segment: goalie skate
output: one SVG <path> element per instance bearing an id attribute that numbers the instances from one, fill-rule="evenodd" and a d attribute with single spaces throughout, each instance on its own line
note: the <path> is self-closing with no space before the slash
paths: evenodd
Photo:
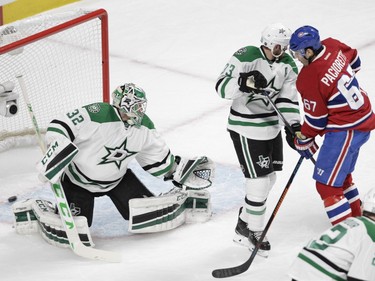
<path id="1" fill-rule="evenodd" d="M 247 223 L 246 223 L 239 218 L 238 217 L 238 222 L 236 227 L 235 230 L 235 235 L 233 239 L 234 242 L 242 246 L 247 247 L 250 251 L 254 251 L 255 245 L 260 237 L 262 233 L 261 231 L 257 232 L 250 231 L 247 227 Z M 262 242 L 260 248 L 258 249 L 257 254 L 258 255 L 262 257 L 267 258 L 270 250 L 270 245 L 267 239 L 267 237 L 265 237 Z"/>

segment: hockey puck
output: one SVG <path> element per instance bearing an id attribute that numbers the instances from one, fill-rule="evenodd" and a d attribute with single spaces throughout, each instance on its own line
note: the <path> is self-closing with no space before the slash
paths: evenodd
<path id="1" fill-rule="evenodd" d="M 9 203 L 13 202 L 17 200 L 17 196 L 12 196 L 8 198 L 8 202 L 11 202 Z"/>

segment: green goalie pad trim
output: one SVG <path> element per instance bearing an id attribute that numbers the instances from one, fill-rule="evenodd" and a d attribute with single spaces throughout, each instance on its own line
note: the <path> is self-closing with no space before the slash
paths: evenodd
<path id="1" fill-rule="evenodd" d="M 184 204 L 186 209 L 191 209 L 195 208 L 200 209 L 206 209 L 208 208 L 208 204 L 209 200 L 208 199 L 196 198 L 192 197 L 188 197 L 185 202 Z"/>
<path id="2" fill-rule="evenodd" d="M 138 215 L 133 217 L 133 223 L 132 230 L 135 230 L 145 228 L 170 221 L 181 215 L 185 209 L 185 205 L 184 204 L 182 205 L 174 204 L 172 205 L 167 207 L 161 210 L 158 210 L 140 215 Z"/>
<path id="3" fill-rule="evenodd" d="M 69 245 L 69 241 L 67 237 L 66 232 L 63 230 L 58 230 L 54 228 L 52 228 L 48 225 L 39 221 L 38 222 L 40 229 L 44 234 L 47 238 L 60 244 L 65 244 Z M 81 241 L 84 245 L 89 247 L 91 246 L 88 236 L 85 234 L 79 234 L 79 237 Z"/>
<path id="4" fill-rule="evenodd" d="M 183 213 L 183 210 L 196 208 L 197 209 L 207 209 L 208 207 L 209 199 L 197 198 L 192 197 L 188 197 L 183 205 L 174 204 L 165 208 L 140 215 L 134 216 L 133 221 L 132 230 L 137 230 L 168 222 L 176 218 Z"/>
<path id="5" fill-rule="evenodd" d="M 29 211 L 14 213 L 16 222 L 28 222 L 29 220 L 32 221 L 36 221 L 37 219 L 37 218 L 32 210 L 27 210 Z"/>

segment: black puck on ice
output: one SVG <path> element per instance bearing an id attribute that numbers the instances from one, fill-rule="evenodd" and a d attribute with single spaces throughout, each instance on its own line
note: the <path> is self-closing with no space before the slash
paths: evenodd
<path id="1" fill-rule="evenodd" d="M 12 196 L 8 198 L 8 202 L 11 202 L 9 203 L 13 202 L 17 200 L 17 196 Z"/>

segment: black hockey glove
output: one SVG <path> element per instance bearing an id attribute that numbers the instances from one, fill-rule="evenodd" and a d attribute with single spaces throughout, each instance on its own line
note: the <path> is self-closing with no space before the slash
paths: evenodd
<path id="1" fill-rule="evenodd" d="M 291 125 L 292 130 L 293 128 L 293 133 L 286 127 L 284 127 L 286 136 L 286 140 L 288 144 L 292 149 L 296 150 L 295 143 L 294 145 L 294 140 L 296 136 L 296 133 L 301 131 L 301 125 L 299 123 L 295 123 Z"/>
<path id="2" fill-rule="evenodd" d="M 240 73 L 240 76 L 238 80 L 238 83 L 240 91 L 247 93 L 255 93 L 259 94 L 263 92 L 263 89 L 267 87 L 267 80 L 263 75 L 263 74 L 256 70 L 245 73 Z"/>

